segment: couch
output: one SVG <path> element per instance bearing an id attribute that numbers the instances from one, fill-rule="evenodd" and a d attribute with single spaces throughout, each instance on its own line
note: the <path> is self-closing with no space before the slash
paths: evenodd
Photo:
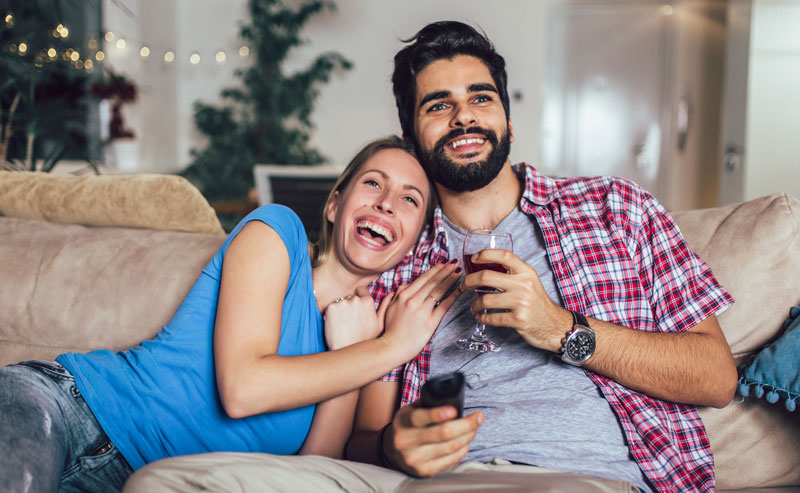
<path id="1" fill-rule="evenodd" d="M 125 349 L 153 336 L 171 316 L 200 271 L 226 238 L 212 210 L 196 189 L 180 177 L 159 175 L 59 177 L 36 173 L 0 172 L 0 366 L 27 359 L 51 359 L 65 351 L 86 351 L 97 348 Z M 780 334 L 780 328 L 791 307 L 800 304 L 800 201 L 786 194 L 776 194 L 743 203 L 716 208 L 672 213 L 688 242 L 708 264 L 737 301 L 719 320 L 738 364 L 744 364 Z M 790 413 L 782 404 L 738 395 L 736 400 L 722 409 L 703 408 L 700 412 L 707 428 L 715 458 L 718 490 L 800 491 L 800 410 Z"/>

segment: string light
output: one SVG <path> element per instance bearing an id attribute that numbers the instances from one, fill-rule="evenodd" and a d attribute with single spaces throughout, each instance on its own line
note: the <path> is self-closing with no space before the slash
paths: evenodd
<path id="1" fill-rule="evenodd" d="M 68 48 L 63 51 L 59 52 L 57 47 L 46 48 L 30 54 L 34 55 L 32 60 L 36 66 L 40 67 L 47 63 L 62 59 L 76 68 L 90 72 L 95 69 L 96 64 L 105 61 L 106 55 L 101 48 L 102 40 L 114 44 L 116 49 L 123 50 L 127 48 L 128 39 L 111 31 L 104 31 L 90 35 L 81 50 L 88 49 L 88 53 L 84 51 L 85 60 L 81 60 L 81 52 L 73 48 Z M 30 48 L 24 41 L 18 44 L 10 43 L 0 48 L 9 53 L 15 53 L 22 57 L 29 56 Z M 206 60 L 210 60 L 211 56 L 202 50 L 193 50 L 188 58 L 191 65 L 199 65 L 207 55 Z M 66 25 L 59 23 L 50 32 L 53 38 L 68 38 L 70 31 Z M 227 61 L 227 55 L 226 50 L 218 49 L 211 52 L 217 65 L 224 65 Z M 167 64 L 173 64 L 177 56 L 186 56 L 171 50 L 165 50 L 162 61 Z M 153 51 L 151 47 L 141 43 L 139 53 L 142 60 L 149 59 Z M 0 16 L 8 28 L 12 27 L 15 21 L 15 17 L 10 11 Z M 239 56 L 243 58 L 250 56 L 250 48 L 245 44 L 241 44 L 238 49 Z M 665 3 L 662 12 L 669 4 Z"/>

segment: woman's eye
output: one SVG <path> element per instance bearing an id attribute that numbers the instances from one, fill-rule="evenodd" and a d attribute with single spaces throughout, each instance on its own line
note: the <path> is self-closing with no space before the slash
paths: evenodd
<path id="1" fill-rule="evenodd" d="M 373 187 L 380 188 L 380 186 L 378 182 L 374 180 L 369 179 L 364 181 L 364 183 Z"/>
<path id="2" fill-rule="evenodd" d="M 403 199 L 408 202 L 414 205 L 414 206 L 418 206 L 418 204 L 417 200 L 412 197 L 404 197 Z"/>

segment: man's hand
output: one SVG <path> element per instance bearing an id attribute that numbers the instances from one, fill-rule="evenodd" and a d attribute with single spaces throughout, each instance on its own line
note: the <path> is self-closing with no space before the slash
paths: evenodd
<path id="1" fill-rule="evenodd" d="M 484 421 L 484 414 L 479 411 L 460 419 L 453 419 L 458 414 L 453 406 L 444 406 L 426 409 L 410 405 L 399 410 L 395 415 L 392 423 L 385 432 L 382 445 L 386 457 L 393 466 L 411 475 L 419 477 L 431 476 L 458 463 L 469 452 L 469 444 Z"/>
<path id="2" fill-rule="evenodd" d="M 570 312 L 553 302 L 549 297 L 543 286 L 535 269 L 508 250 L 487 249 L 471 256 L 474 263 L 500 263 L 510 270 L 508 274 L 487 270 L 478 271 L 465 277 L 462 286 L 464 290 L 485 286 L 497 289 L 499 293 L 480 294 L 471 306 L 471 310 L 478 321 L 488 325 L 514 328 L 527 343 L 535 347 L 555 352 L 560 351 L 561 341 L 573 324 Z M 504 310 L 496 313 L 485 313 L 485 310 Z"/>

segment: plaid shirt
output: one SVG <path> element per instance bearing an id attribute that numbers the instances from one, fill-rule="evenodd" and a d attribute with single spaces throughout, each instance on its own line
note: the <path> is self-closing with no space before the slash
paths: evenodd
<path id="1" fill-rule="evenodd" d="M 551 179 L 540 174 L 531 165 L 520 165 L 514 168 L 526 187 L 519 205 L 523 212 L 536 218 L 542 231 L 549 259 L 565 308 L 581 312 L 594 318 L 648 332 L 678 332 L 688 330 L 711 315 L 722 311 L 734 301 L 717 282 L 707 265 L 689 248 L 672 219 L 652 195 L 629 181 L 613 177 Z M 714 491 L 713 458 L 704 426 L 694 406 L 662 401 L 633 391 L 607 378 L 586 370 L 587 374 L 598 386 L 620 420 L 631 453 L 654 487 L 661 491 Z M 426 228 L 414 252 L 394 269 L 385 273 L 371 285 L 371 291 L 377 302 L 400 285 L 411 281 L 431 266 L 448 259 L 441 209 L 437 209 L 432 226 Z M 402 380 L 402 406 L 415 401 L 430 372 L 430 342 L 415 359 L 384 377 L 388 381 Z"/>

